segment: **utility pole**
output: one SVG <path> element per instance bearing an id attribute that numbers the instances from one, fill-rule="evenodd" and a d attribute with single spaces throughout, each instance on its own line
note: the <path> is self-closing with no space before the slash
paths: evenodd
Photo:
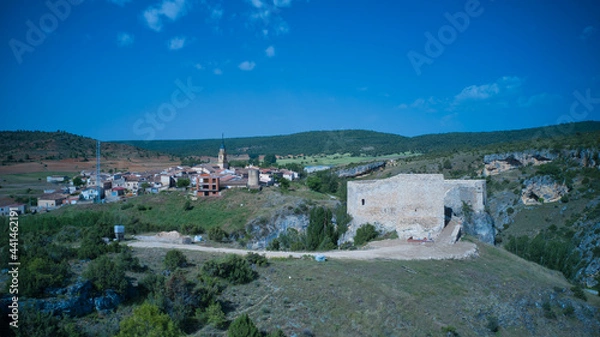
<path id="1" fill-rule="evenodd" d="M 96 199 L 96 203 L 100 203 L 101 201 L 100 172 L 100 148 L 101 144 L 100 140 L 97 140 L 96 159 L 96 188 L 97 192 Z"/>

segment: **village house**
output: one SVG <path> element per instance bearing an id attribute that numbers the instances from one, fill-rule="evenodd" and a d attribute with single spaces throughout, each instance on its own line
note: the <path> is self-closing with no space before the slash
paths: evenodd
<path id="1" fill-rule="evenodd" d="M 137 193 L 139 188 L 140 188 L 140 177 L 136 175 L 128 175 L 124 177 L 125 179 L 125 188 L 130 191 L 131 191 L 135 194 Z"/>
<path id="2" fill-rule="evenodd" d="M 80 200 L 95 200 L 100 193 L 100 199 L 104 198 L 104 189 L 100 188 L 100 192 L 96 187 L 90 187 L 83 189 L 80 194 Z"/>
<path id="3" fill-rule="evenodd" d="M 7 204 L 1 205 L 0 203 L 0 216 L 9 216 L 12 208 L 14 211 L 15 209 L 18 214 L 23 214 L 26 212 L 27 206 L 26 204 L 18 203 L 10 203 L 12 204 Z"/>
<path id="4" fill-rule="evenodd" d="M 54 175 L 50 176 L 47 176 L 47 182 L 50 183 L 58 183 L 67 181 L 70 179 L 66 176 Z"/>
<path id="5" fill-rule="evenodd" d="M 58 193 L 53 193 L 51 194 L 45 194 L 39 197 L 38 198 L 37 206 L 39 210 L 40 209 L 50 210 L 55 209 L 59 207 L 63 204 L 63 202 L 67 197 L 66 195 Z"/>
<path id="6" fill-rule="evenodd" d="M 199 176 L 199 181 L 197 186 L 196 195 L 199 196 L 220 196 L 220 177 L 213 175 L 207 174 L 203 174 Z"/>

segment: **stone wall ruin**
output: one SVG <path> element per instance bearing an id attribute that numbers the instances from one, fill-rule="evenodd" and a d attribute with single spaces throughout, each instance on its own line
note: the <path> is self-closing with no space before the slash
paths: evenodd
<path id="1" fill-rule="evenodd" d="M 463 202 L 470 204 L 474 212 L 484 212 L 486 200 L 485 180 L 444 180 L 443 174 L 400 174 L 389 178 L 378 180 L 371 180 L 349 181 L 347 185 L 347 205 L 348 213 L 353 218 L 350 228 L 350 232 L 355 232 L 357 228 L 366 223 L 371 223 L 381 230 L 388 231 L 396 231 L 400 239 L 415 238 L 429 238 L 434 239 L 441 233 L 448 221 L 448 216 L 461 212 Z"/>

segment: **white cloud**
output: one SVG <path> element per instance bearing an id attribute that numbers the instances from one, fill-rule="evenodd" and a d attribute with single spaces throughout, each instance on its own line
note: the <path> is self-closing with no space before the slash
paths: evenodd
<path id="1" fill-rule="evenodd" d="M 217 75 L 222 75 L 223 73 L 221 69 L 219 68 L 215 68 L 213 71 L 214 74 Z"/>
<path id="2" fill-rule="evenodd" d="M 491 84 L 486 84 L 478 86 L 476 85 L 472 85 L 465 88 L 457 95 L 455 96 L 455 100 L 458 102 L 469 100 L 484 100 L 496 95 L 500 92 L 497 83 Z"/>
<path id="3" fill-rule="evenodd" d="M 397 108 L 401 110 L 408 110 L 422 112 L 433 113 L 438 111 L 438 106 L 442 103 L 434 97 L 429 97 L 428 99 L 420 98 L 416 99 L 416 100 L 409 104 L 404 103 L 400 104 Z"/>
<path id="4" fill-rule="evenodd" d="M 585 27 L 582 32 L 579 38 L 584 41 L 588 39 L 592 36 L 597 32 L 597 30 L 594 26 L 590 25 L 586 27 Z"/>
<path id="5" fill-rule="evenodd" d="M 257 8 L 261 8 L 266 5 L 260 0 L 251 0 L 251 4 L 255 7 Z"/>
<path id="6" fill-rule="evenodd" d="M 202 70 L 206 69 L 201 65 L 203 64 L 198 63 L 193 66 L 198 70 Z"/>
<path id="7" fill-rule="evenodd" d="M 162 3 L 150 7 L 145 10 L 143 14 L 143 17 L 148 27 L 156 31 L 161 31 L 163 26 L 163 18 L 167 18 L 171 21 L 174 21 L 186 14 L 189 6 L 186 2 L 186 0 L 163 0 Z"/>
<path id="8" fill-rule="evenodd" d="M 521 87 L 523 80 L 517 77 L 505 76 L 493 83 L 478 85 L 473 85 L 465 87 L 461 92 L 454 97 L 454 103 L 457 104 L 468 101 L 482 101 L 490 99 L 499 95 L 503 95 L 513 93 Z"/>
<path id="9" fill-rule="evenodd" d="M 275 50 L 273 46 L 272 45 L 268 47 L 265 51 L 266 56 L 270 58 L 275 56 Z"/>
<path id="10" fill-rule="evenodd" d="M 124 33 L 126 32 L 122 32 L 117 34 L 117 44 L 122 47 L 130 45 L 134 43 L 134 37 L 132 34 Z"/>
<path id="11" fill-rule="evenodd" d="M 279 7 L 290 7 L 292 1 L 290 0 L 273 0 L 274 6 Z"/>
<path id="12" fill-rule="evenodd" d="M 168 41 L 168 48 L 171 50 L 178 50 L 184 47 L 184 46 L 186 42 L 186 38 L 184 37 L 174 37 Z"/>
<path id="13" fill-rule="evenodd" d="M 248 61 L 244 61 L 238 65 L 239 69 L 243 70 L 244 71 L 249 71 L 253 70 L 256 64 L 254 62 Z"/>
<path id="14" fill-rule="evenodd" d="M 368 87 L 364 86 L 366 87 L 359 87 L 355 90 L 363 92 L 368 90 Z"/>
<path id="15" fill-rule="evenodd" d="M 214 20 L 218 20 L 222 18 L 224 10 L 220 8 L 213 8 L 211 11 L 210 17 Z"/>
<path id="16" fill-rule="evenodd" d="M 109 2 L 113 3 L 122 7 L 127 3 L 131 2 L 131 0 L 106 0 Z"/>
<path id="17" fill-rule="evenodd" d="M 251 9 L 248 15 L 249 21 L 249 27 L 257 30 L 257 32 L 262 33 L 262 36 L 267 37 L 271 33 L 275 35 L 283 35 L 289 32 L 290 28 L 286 21 L 282 18 L 281 14 L 285 7 L 290 7 L 292 2 L 291 0 L 273 0 L 271 3 L 266 0 L 247 0 L 251 5 Z"/>

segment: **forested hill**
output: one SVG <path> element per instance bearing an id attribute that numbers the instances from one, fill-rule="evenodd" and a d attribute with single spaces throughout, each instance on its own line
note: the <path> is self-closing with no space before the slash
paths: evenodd
<path id="1" fill-rule="evenodd" d="M 600 122 L 590 121 L 569 124 L 518 130 L 489 132 L 433 134 L 414 137 L 404 137 L 400 135 L 360 130 L 322 131 L 302 132 L 297 134 L 262 137 L 234 138 L 224 139 L 229 154 L 260 154 L 295 155 L 302 154 L 307 155 L 344 153 L 376 155 L 390 154 L 411 151 L 426 153 L 441 151 L 464 150 L 490 145 L 520 142 L 527 142 L 535 140 L 556 140 L 562 137 L 585 133 L 600 131 Z M 179 156 L 201 155 L 215 156 L 221 142 L 221 139 L 207 139 L 203 140 L 166 140 L 144 141 L 118 141 L 152 151 L 158 151 Z"/>
<path id="2" fill-rule="evenodd" d="M 96 140 L 90 138 L 69 133 L 65 131 L 48 132 L 38 131 L 27 131 L 19 130 L 17 131 L 0 131 L 0 165 L 4 165 L 13 163 L 30 162 L 45 160 L 59 160 L 63 159 L 90 160 L 94 160 L 96 153 Z M 121 144 L 102 142 L 101 147 L 102 158 L 137 158 L 153 156 L 157 156 L 156 151 L 149 151 L 144 149 L 136 148 L 127 144 Z"/>

